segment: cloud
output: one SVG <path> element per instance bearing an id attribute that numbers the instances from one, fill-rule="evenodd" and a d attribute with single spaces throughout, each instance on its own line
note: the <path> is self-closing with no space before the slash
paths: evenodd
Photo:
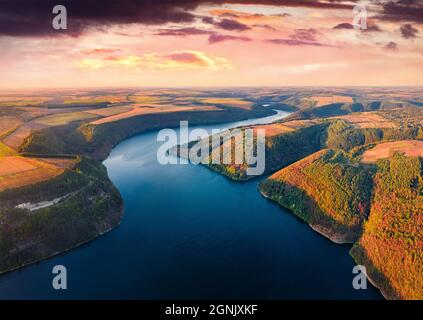
<path id="1" fill-rule="evenodd" d="M 221 29 L 232 31 L 245 31 L 251 29 L 248 25 L 242 23 L 232 19 L 222 19 L 221 21 L 213 23 L 213 25 Z"/>
<path id="2" fill-rule="evenodd" d="M 153 24 L 158 25 L 171 22 L 173 23 L 194 22 L 197 17 L 189 11 L 196 8 L 200 1 L 190 0 L 182 1 L 177 6 L 174 1 L 168 0 L 157 1 L 143 0 L 104 1 L 84 0 L 62 0 L 58 2 L 66 7 L 68 16 L 68 29 L 57 31 L 52 28 L 52 20 L 54 16 L 52 12 L 53 7 L 58 4 L 57 0 L 44 0 L 40 1 L 32 0 L 25 0 L 8 1 L 0 0 L 0 35 L 17 36 L 78 36 L 90 27 L 100 27 L 115 24 L 125 24 L 136 23 Z"/>
<path id="3" fill-rule="evenodd" d="M 268 24 L 254 24 L 253 27 L 258 28 L 267 29 L 265 30 L 273 31 L 277 31 L 277 29 Z"/>
<path id="4" fill-rule="evenodd" d="M 209 24 L 213 24 L 215 21 L 213 18 L 213 17 L 206 16 L 202 18 L 202 22 Z"/>
<path id="5" fill-rule="evenodd" d="M 292 34 L 289 36 L 291 39 L 307 41 L 316 41 L 316 36 L 318 33 L 318 31 L 312 28 L 308 28 L 310 29 L 295 29 L 293 34 Z"/>
<path id="6" fill-rule="evenodd" d="M 334 46 L 327 44 L 322 43 L 315 41 L 306 41 L 294 39 L 267 39 L 266 42 L 278 45 L 297 46 L 309 46 L 328 47 L 334 47 Z"/>
<path id="7" fill-rule="evenodd" d="M 192 27 L 188 27 L 186 28 L 162 29 L 155 35 L 166 36 L 183 36 L 181 37 L 196 35 L 209 35 L 208 40 L 209 44 L 213 44 L 216 43 L 230 40 L 239 41 L 251 41 L 250 37 L 240 36 L 226 35 L 213 31 L 200 29 Z"/>
<path id="8" fill-rule="evenodd" d="M 212 31 L 200 29 L 193 27 L 188 27 L 184 28 L 162 29 L 157 32 L 156 35 L 165 36 L 182 36 L 201 35 L 209 35 L 215 33 Z"/>
<path id="9" fill-rule="evenodd" d="M 217 33 L 209 36 L 208 41 L 211 44 L 229 40 L 242 41 L 251 41 L 251 39 L 247 37 L 243 36 L 237 36 L 227 35 L 217 34 Z"/>
<path id="10" fill-rule="evenodd" d="M 233 68 L 229 61 L 222 57 L 213 56 L 200 51 L 186 50 L 179 50 L 168 53 L 150 53 L 139 56 L 137 55 L 115 56 L 109 56 L 103 59 L 82 59 L 75 64 L 79 69 L 94 70 L 109 67 L 124 67 L 129 69 L 172 70 L 186 70 L 190 69 L 219 70 L 230 70 Z"/>
<path id="11" fill-rule="evenodd" d="M 256 5 L 266 5 L 288 7 L 298 7 L 309 8 L 332 9 L 339 9 L 352 10 L 354 5 L 344 0 L 291 0 L 225 0 L 221 1 L 217 0 L 216 2 L 223 3 L 247 4 Z"/>
<path id="12" fill-rule="evenodd" d="M 354 29 L 354 26 L 352 24 L 348 23 L 340 23 L 333 27 L 333 29 Z"/>
<path id="13" fill-rule="evenodd" d="M 196 69 L 219 70 L 229 70 L 233 68 L 227 59 L 220 57 L 212 56 L 200 51 L 187 50 L 185 51 L 177 51 L 167 54 L 163 54 L 153 53 L 144 55 L 142 62 L 143 66 L 154 69 Z"/>
<path id="14" fill-rule="evenodd" d="M 400 30 L 403 38 L 408 39 L 417 37 L 416 34 L 418 33 L 418 29 L 414 27 L 410 24 L 405 24 L 401 26 Z"/>
<path id="15" fill-rule="evenodd" d="M 92 59 L 86 58 L 81 60 L 76 63 L 76 66 L 81 69 L 89 69 L 94 70 L 99 69 L 105 67 L 105 62 L 99 59 Z"/>
<path id="16" fill-rule="evenodd" d="M 122 25 L 136 23 L 140 23 L 148 25 L 162 25 L 168 23 L 191 23 L 196 21 L 199 17 L 192 12 L 201 4 L 210 4 L 211 0 L 183 0 L 179 1 L 169 0 L 152 1 L 148 0 L 97 1 L 93 0 L 61 0 L 60 4 L 67 8 L 68 16 L 68 30 L 55 31 L 52 27 L 52 8 L 59 3 L 55 0 L 16 0 L 12 1 L 0 0 L 0 36 L 78 36 L 90 28 L 99 28 L 112 25 Z M 352 5 L 342 0 L 283 0 L 214 0 L 213 5 L 232 4 L 257 4 L 290 7 L 296 7 L 330 9 L 351 9 Z M 240 31 L 250 28 L 234 20 L 228 19 L 220 21 L 222 29 Z"/>
<path id="17" fill-rule="evenodd" d="M 391 21 L 401 21 L 408 22 L 423 23 L 423 1 L 419 0 L 397 0 L 393 1 L 388 1 L 382 4 L 382 13 L 378 17 L 379 19 Z"/>
<path id="18" fill-rule="evenodd" d="M 367 22 L 367 27 L 366 29 L 362 29 L 362 32 L 382 32 L 382 30 L 378 25 L 373 22 Z"/>
<path id="19" fill-rule="evenodd" d="M 95 55 L 110 54 L 115 53 L 120 51 L 119 49 L 105 48 L 93 48 L 95 49 L 91 49 L 83 51 L 83 54 L 88 55 Z"/>
<path id="20" fill-rule="evenodd" d="M 392 41 L 390 42 L 384 46 L 384 49 L 390 51 L 397 51 L 398 49 L 398 45 L 394 42 Z"/>

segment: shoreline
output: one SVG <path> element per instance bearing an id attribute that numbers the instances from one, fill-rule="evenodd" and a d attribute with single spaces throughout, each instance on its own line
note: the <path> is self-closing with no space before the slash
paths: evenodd
<path id="1" fill-rule="evenodd" d="M 57 251 L 45 257 L 26 263 L 5 271 L 0 271 L 0 277 L 5 276 L 19 270 L 41 262 L 46 261 L 59 255 L 62 254 L 66 253 L 72 250 L 76 249 L 96 240 L 98 238 L 118 228 L 122 222 L 122 218 L 117 225 L 108 229 L 105 230 L 99 233 L 92 238 L 85 241 L 83 241 L 69 248 L 62 251 Z M 119 211 L 122 215 L 124 211 L 124 208 L 123 208 Z"/>
<path id="2" fill-rule="evenodd" d="M 289 208 L 282 206 L 276 201 L 266 194 L 258 187 L 258 189 L 261 195 L 265 198 L 276 203 L 288 211 L 292 214 L 301 219 L 301 221 L 305 222 L 309 227 L 321 235 L 333 242 L 337 244 L 350 244 L 355 243 L 346 239 L 346 236 L 340 235 L 342 234 L 337 234 L 331 233 L 331 231 L 326 227 L 314 224 L 312 224 L 307 221 L 306 221 L 296 214 Z"/>
<path id="3" fill-rule="evenodd" d="M 66 253 L 74 249 L 76 249 L 82 246 L 94 241 L 101 236 L 110 232 L 114 230 L 119 227 L 122 222 L 122 219 L 119 219 L 119 221 L 117 225 L 104 230 L 104 231 L 100 232 L 90 239 L 80 242 L 79 243 L 64 250 L 55 252 L 46 256 L 30 262 L 25 263 L 8 270 L 2 271 L 0 271 L 0 277 L 25 268 L 43 261 L 46 261 L 59 255 L 62 254 Z M 124 205 L 122 205 L 118 212 L 121 216 L 123 216 L 124 210 Z"/>

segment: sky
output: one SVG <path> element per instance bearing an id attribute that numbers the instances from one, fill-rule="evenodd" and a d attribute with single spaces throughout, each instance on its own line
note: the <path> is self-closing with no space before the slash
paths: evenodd
<path id="1" fill-rule="evenodd" d="M 423 86 L 423 0 L 382 0 L 360 1 L 328 0 L 217 0 L 213 1 L 195 0 L 123 0 L 119 1 L 67 0 L 60 1 L 42 0 L 0 0 L 0 89 L 15 88 L 112 87 L 174 87 L 197 86 L 211 87 L 270 86 Z M 67 30 L 55 30 L 52 25 L 54 6 L 59 2 L 67 9 Z M 358 4 L 367 11 L 366 29 L 354 29 L 357 12 L 353 8 Z"/>

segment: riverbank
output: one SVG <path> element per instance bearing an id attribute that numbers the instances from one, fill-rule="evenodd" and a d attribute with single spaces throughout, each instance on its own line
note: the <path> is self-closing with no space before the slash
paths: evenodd
<path id="1" fill-rule="evenodd" d="M 6 273 L 67 251 L 86 243 L 115 228 L 120 224 L 123 214 L 123 201 L 119 193 L 108 178 L 106 168 L 101 164 L 92 160 L 82 158 L 71 168 L 66 170 L 64 174 L 51 180 L 17 189 L 6 190 L 0 194 L 0 200 L 2 204 L 0 219 L 0 233 L 1 237 L 0 258 L 0 273 Z M 18 207 L 24 198 L 26 203 L 39 203 L 39 200 L 59 199 L 63 199 L 51 206 L 43 206 L 33 211 Z M 70 196 L 63 198 L 63 194 Z"/>
<path id="2" fill-rule="evenodd" d="M 336 232 L 332 229 L 331 229 L 324 225 L 313 224 L 303 218 L 303 216 L 295 212 L 292 207 L 283 205 L 273 198 L 267 194 L 259 187 L 258 190 L 261 195 L 265 198 L 269 200 L 277 203 L 300 219 L 304 222 L 308 224 L 308 226 L 316 232 L 333 242 L 337 244 L 351 244 L 355 241 L 351 237 L 351 235 L 339 232 Z"/>

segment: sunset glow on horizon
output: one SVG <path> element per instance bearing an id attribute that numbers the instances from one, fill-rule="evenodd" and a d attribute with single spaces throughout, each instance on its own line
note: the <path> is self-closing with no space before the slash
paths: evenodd
<path id="1" fill-rule="evenodd" d="M 121 21 L 100 11 L 99 16 L 105 14 L 104 18 L 75 30 L 75 26 L 83 23 L 80 17 L 73 17 L 72 4 L 68 9 L 68 30 L 60 30 L 25 32 L 16 27 L 11 31 L 4 27 L 4 20 L 0 26 L 0 88 L 109 87 L 142 86 L 174 87 L 181 86 L 380 86 L 423 85 L 423 62 L 422 21 L 412 17 L 392 18 L 386 8 L 371 1 L 359 1 L 368 7 L 368 28 L 364 30 L 355 30 L 352 25 L 355 14 L 351 8 L 357 1 L 333 1 L 333 7 L 318 5 L 327 1 L 303 1 L 304 5 L 292 5 L 292 1 L 262 1 L 246 1 L 251 4 L 236 4 L 243 1 L 218 1 L 216 5 L 201 1 L 188 1 L 186 5 L 170 9 L 165 6 L 163 11 L 151 9 L 153 15 L 180 13 L 180 18 L 168 17 L 152 21 L 149 17 L 143 16 L 134 20 Z"/>

